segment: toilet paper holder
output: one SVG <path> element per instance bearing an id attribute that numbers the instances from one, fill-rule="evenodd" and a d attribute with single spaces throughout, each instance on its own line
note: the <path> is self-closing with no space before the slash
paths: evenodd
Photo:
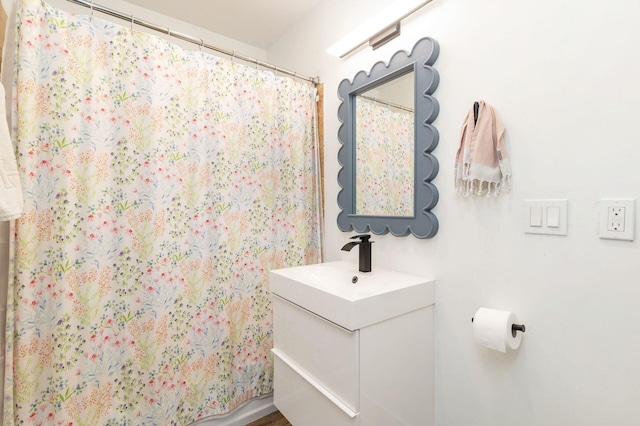
<path id="1" fill-rule="evenodd" d="M 524 324 L 512 324 L 511 330 L 512 334 L 513 337 L 517 337 L 516 336 L 517 331 L 520 331 L 524 333 L 526 330 L 526 328 Z M 471 319 L 471 322 L 475 321 L 474 320 L 473 316 Z"/>

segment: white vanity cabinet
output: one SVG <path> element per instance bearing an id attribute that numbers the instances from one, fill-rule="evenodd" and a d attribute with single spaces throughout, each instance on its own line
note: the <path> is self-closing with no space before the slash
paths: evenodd
<path id="1" fill-rule="evenodd" d="M 390 271 L 375 271 L 367 274 L 358 273 L 350 263 L 333 262 L 322 264 L 271 271 L 270 281 L 273 297 L 275 382 L 274 387 L 274 404 L 294 426 L 391 425 L 433 425 L 434 392 L 433 317 L 435 283 L 431 280 Z M 340 280 L 347 289 L 321 285 L 327 277 Z M 338 313 L 317 304 L 336 302 L 343 312 Z M 330 297 L 337 297 L 349 303 L 342 305 Z M 326 301 L 318 292 L 332 293 Z M 357 277 L 359 282 L 352 284 L 352 278 Z"/>

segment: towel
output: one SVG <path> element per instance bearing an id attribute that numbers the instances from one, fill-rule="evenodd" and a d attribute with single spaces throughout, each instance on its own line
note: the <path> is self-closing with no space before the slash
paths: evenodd
<path id="1" fill-rule="evenodd" d="M 18 218 L 21 214 L 23 205 L 23 196 L 13 146 L 11 140 L 6 117 L 6 107 L 4 87 L 0 84 L 0 221 L 6 221 Z"/>
<path id="2" fill-rule="evenodd" d="M 474 107 L 468 112 L 462 127 L 459 148 L 456 155 L 455 174 L 455 183 L 456 191 L 466 196 L 473 195 L 491 195 L 498 196 L 501 192 L 509 192 L 511 183 L 511 167 L 504 144 L 504 128 L 494 109 L 484 101 L 478 101 L 477 122 L 474 116 Z"/>

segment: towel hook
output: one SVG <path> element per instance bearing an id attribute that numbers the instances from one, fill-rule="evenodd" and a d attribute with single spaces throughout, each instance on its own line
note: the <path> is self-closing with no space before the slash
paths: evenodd
<path id="1" fill-rule="evenodd" d="M 479 111 L 479 102 L 475 101 L 473 106 L 474 114 L 474 124 L 477 124 L 478 117 Z"/>

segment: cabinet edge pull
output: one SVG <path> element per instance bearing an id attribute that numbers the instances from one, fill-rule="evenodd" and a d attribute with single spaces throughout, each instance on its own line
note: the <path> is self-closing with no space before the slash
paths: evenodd
<path id="1" fill-rule="evenodd" d="M 275 356 L 300 376 L 346 414 L 351 418 L 354 418 L 360 413 L 353 410 L 338 398 L 321 385 L 316 382 L 314 378 L 310 376 L 291 361 L 283 354 L 275 348 L 271 349 L 271 351 Z"/>

